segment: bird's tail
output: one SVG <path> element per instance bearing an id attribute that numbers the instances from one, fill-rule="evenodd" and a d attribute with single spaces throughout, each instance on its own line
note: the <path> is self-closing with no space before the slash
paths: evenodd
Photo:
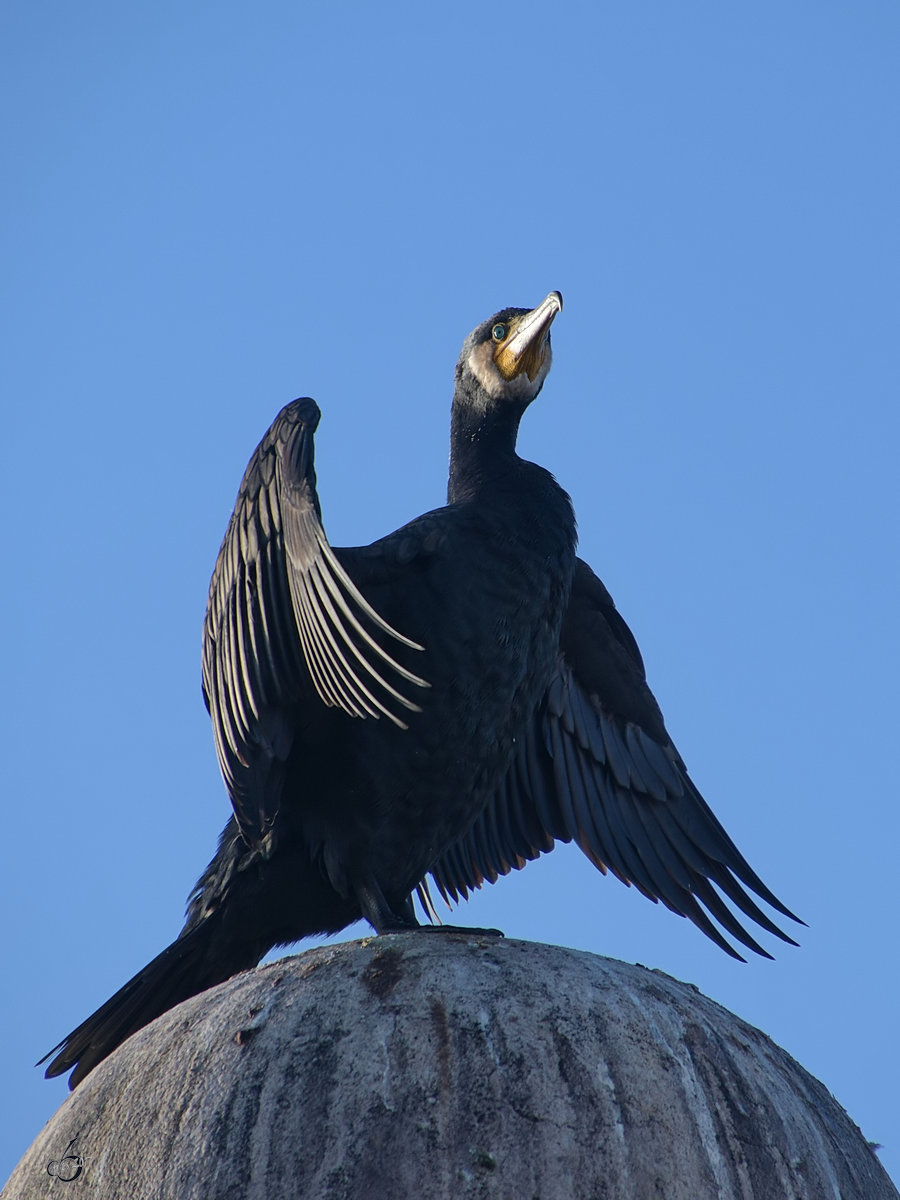
<path id="1" fill-rule="evenodd" d="M 360 914 L 336 895 L 320 872 L 279 846 L 279 854 L 269 861 L 259 851 L 246 846 L 232 818 L 223 832 L 217 853 L 199 881 L 189 901 L 186 925 L 177 939 L 150 962 L 41 1060 L 41 1064 L 55 1054 L 44 1075 L 55 1077 L 73 1068 L 69 1083 L 71 1089 L 127 1038 L 174 1006 L 256 964 L 273 946 L 287 944 L 314 933 L 337 931 Z"/>
<path id="2" fill-rule="evenodd" d="M 226 979 L 241 970 L 256 964 L 258 958 L 236 953 L 227 958 L 210 953 L 215 940 L 217 922 L 214 915 L 199 925 L 187 931 L 157 956 L 41 1060 L 56 1054 L 44 1074 L 48 1078 L 60 1075 L 74 1067 L 68 1084 L 72 1089 L 101 1061 L 131 1035 L 180 1002 Z"/>

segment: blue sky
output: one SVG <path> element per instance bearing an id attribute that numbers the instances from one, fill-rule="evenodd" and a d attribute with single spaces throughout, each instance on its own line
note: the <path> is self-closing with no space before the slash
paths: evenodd
<path id="1" fill-rule="evenodd" d="M 3 1069 L 0 1178 L 67 1094 L 30 1065 L 179 932 L 185 896 L 212 852 L 228 808 L 200 695 L 199 638 L 209 576 L 246 459 L 279 408 L 296 395 L 315 395 L 323 410 L 316 456 L 326 527 L 334 544 L 364 544 L 443 500 L 452 369 L 464 334 L 495 310 L 563 291 L 551 378 L 522 426 L 521 451 L 552 469 L 576 502 L 583 555 L 605 580 L 638 638 L 671 733 L 712 807 L 769 885 L 810 923 L 799 950 L 775 947 L 776 962 L 732 963 L 691 926 L 599 874 L 574 849 L 562 848 L 474 899 L 456 919 L 663 968 L 759 1026 L 830 1087 L 900 1180 L 896 959 L 898 637 L 897 444 L 900 385 L 900 11 L 895 4 L 764 3 L 745 9 L 711 3 L 409 4 L 59 3 L 5 5 L 0 15 L 3 193 L 2 247 L 4 588 L 3 756 L 7 822 L 0 882 L 8 982 L 0 997 Z"/>

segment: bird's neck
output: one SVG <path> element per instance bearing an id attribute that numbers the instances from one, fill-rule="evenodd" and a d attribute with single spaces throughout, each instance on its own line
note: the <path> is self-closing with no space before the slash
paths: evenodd
<path id="1" fill-rule="evenodd" d="M 516 442 L 521 414 L 509 405 L 502 409 L 485 411 L 475 406 L 455 404 L 451 420 L 450 465 L 448 489 L 448 499 L 451 503 L 474 499 L 488 487 L 493 487 L 515 477 L 525 465 L 516 453 Z"/>

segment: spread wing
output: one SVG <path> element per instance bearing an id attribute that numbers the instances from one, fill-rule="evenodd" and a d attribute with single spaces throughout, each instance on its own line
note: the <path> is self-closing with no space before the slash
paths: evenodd
<path id="1" fill-rule="evenodd" d="M 412 696 L 428 683 L 401 665 L 391 653 L 394 644 L 423 649 L 383 620 L 362 594 L 324 534 L 316 490 L 313 437 L 321 412 L 311 399 L 299 399 L 283 408 L 249 462 L 212 576 L 205 621 L 202 664 L 203 692 L 212 721 L 219 764 L 243 834 L 257 843 L 274 820 L 286 762 L 293 744 L 296 705 L 327 705 L 359 718 L 385 718 L 404 729 L 403 712 L 420 710 Z"/>
<path id="2" fill-rule="evenodd" d="M 579 559 L 555 670 L 544 698 L 517 744 L 514 761 L 496 794 L 471 829 L 440 858 L 431 873 L 445 899 L 455 899 L 552 848 L 554 840 L 575 841 L 593 863 L 679 915 L 686 916 L 732 957 L 741 958 L 723 935 L 722 929 L 754 952 L 770 957 L 745 928 L 723 898 L 769 933 L 796 945 L 756 904 L 746 887 L 786 917 L 798 920 L 759 879 L 704 801 L 666 732 L 661 713 L 648 686 L 637 644 L 601 581 Z"/>

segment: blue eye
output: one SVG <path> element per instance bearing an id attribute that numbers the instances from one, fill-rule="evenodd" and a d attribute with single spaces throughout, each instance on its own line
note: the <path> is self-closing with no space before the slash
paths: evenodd
<path id="1" fill-rule="evenodd" d="M 492 330 L 492 337 L 495 342 L 502 342 L 506 337 L 508 333 L 508 327 L 502 323 L 497 323 Z"/>

